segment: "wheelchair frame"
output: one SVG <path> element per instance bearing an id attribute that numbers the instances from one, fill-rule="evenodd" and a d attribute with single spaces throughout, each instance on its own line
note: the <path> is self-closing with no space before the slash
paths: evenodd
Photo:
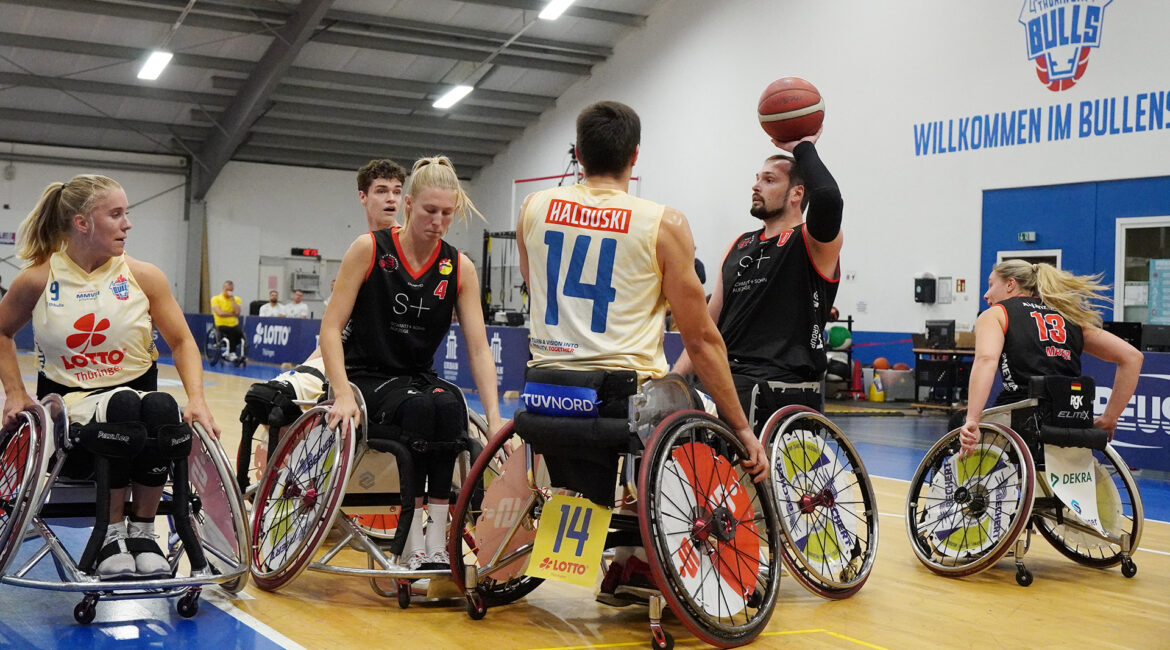
<path id="1" fill-rule="evenodd" d="M 706 643 L 728 648 L 750 642 L 768 625 L 777 595 L 780 575 L 781 533 L 770 482 L 753 483 L 737 463 L 746 453 L 738 439 L 724 424 L 700 410 L 679 410 L 661 418 L 665 410 L 641 393 L 631 397 L 630 428 L 646 446 L 637 461 L 634 453 L 624 453 L 615 487 L 622 487 L 621 505 L 637 505 L 637 516 L 614 511 L 606 546 L 643 545 L 656 588 L 619 587 L 619 591 L 648 600 L 651 641 L 655 648 L 673 648 L 673 638 L 661 625 L 663 609 L 671 607 L 689 630 Z M 453 575 L 466 594 L 468 615 L 473 619 L 485 617 L 488 607 L 514 601 L 535 589 L 543 579 L 527 576 L 513 565 L 529 562 L 543 503 L 562 488 L 553 488 L 543 469 L 543 459 L 526 440 L 511 450 L 507 442 L 518 434 L 509 423 L 492 439 L 471 470 L 451 516 L 470 534 L 448 539 Z M 508 462 L 518 471 L 523 466 L 526 497 L 508 497 L 517 503 L 489 505 L 489 494 L 476 492 L 489 471 L 507 471 Z M 713 487 L 686 482 L 677 453 L 691 457 L 691 468 L 702 465 L 693 454 L 712 453 L 711 470 L 727 474 L 718 482 L 733 481 L 731 489 L 717 494 L 700 494 Z M 480 521 L 495 521 L 503 535 L 498 547 L 479 548 L 476 526 Z M 683 490 L 697 489 L 689 506 L 672 501 L 663 491 L 665 477 L 672 477 Z M 754 514 L 741 522 L 728 500 L 742 487 L 750 492 L 739 497 Z M 753 557 L 736 548 L 738 533 L 757 538 Z M 693 553 L 682 559 L 682 572 L 674 559 L 687 544 L 673 548 L 680 539 L 691 540 Z M 710 571 L 688 571 L 690 559 L 709 564 Z M 727 587 L 743 602 L 727 602 Z M 667 521 L 681 522 L 683 528 L 670 532 Z M 505 485 L 501 473 L 488 485 Z M 713 590 L 709 583 L 711 576 L 718 578 Z M 672 511 L 688 510 L 682 518 Z M 714 594 L 716 603 L 703 602 Z"/>
<path id="2" fill-rule="evenodd" d="M 11 440 L 26 431 L 29 439 L 28 453 L 15 502 L 1 528 L 0 582 L 22 587 L 84 593 L 83 600 L 74 608 L 74 618 L 83 625 L 93 621 L 98 601 L 180 596 L 176 610 L 186 619 L 198 613 L 198 598 L 204 585 L 217 584 L 229 592 L 238 592 L 246 583 L 248 537 L 242 502 L 222 449 L 197 423 L 192 426 L 198 444 L 193 446 L 192 456 L 199 460 L 192 464 L 188 458 L 189 482 L 197 484 L 190 501 L 201 504 L 189 513 L 208 566 L 188 576 L 141 580 L 102 580 L 83 571 L 45 520 L 65 517 L 94 516 L 94 499 L 67 499 L 83 491 L 92 496 L 92 481 L 58 482 L 59 475 L 72 444 L 68 440 L 68 421 L 63 402 L 58 395 L 50 395 L 22 415 L 24 422 L 4 440 L 5 456 Z M 167 542 L 167 559 L 174 573 L 186 551 L 173 523 Z M 29 572 L 47 556 L 51 556 L 61 581 L 28 578 Z M 39 536 L 44 544 L 13 571 L 9 570 L 23 544 Z M 56 443 L 55 466 L 51 472 L 45 446 L 50 439 Z M 163 500 L 158 516 L 172 516 L 171 501 Z M 210 514 L 229 517 L 231 522 L 211 522 Z M 217 494 L 209 482 L 218 477 L 222 489 Z M 235 534 L 225 533 L 220 525 L 230 523 Z M 5 466 L 5 481 L 12 475 Z M 51 498 L 60 496 L 68 497 L 57 502 Z"/>
<path id="3" fill-rule="evenodd" d="M 215 367 L 224 357 L 224 353 L 230 350 L 230 344 L 225 337 L 221 337 L 217 327 L 212 325 L 205 335 L 203 344 L 204 354 L 210 366 Z M 230 363 L 236 367 L 245 367 L 247 363 L 247 339 L 246 335 L 241 338 L 239 346 L 240 350 L 236 359 Z"/>
<path id="4" fill-rule="evenodd" d="M 430 588 L 436 579 L 450 578 L 449 569 L 423 569 L 412 571 L 393 563 L 384 534 L 379 534 L 355 521 L 358 516 L 342 515 L 347 488 L 353 471 L 372 448 L 367 435 L 367 410 L 361 393 L 351 384 L 362 414 L 359 422 L 352 422 L 340 432 L 333 432 L 324 427 L 324 420 L 332 403 L 331 398 L 312 407 L 290 425 L 274 451 L 256 490 L 253 508 L 253 529 L 251 571 L 256 584 L 263 589 L 272 591 L 283 587 L 305 570 L 367 578 L 373 591 L 384 597 L 397 596 L 400 608 L 408 608 L 413 595 L 427 595 L 427 590 L 416 588 L 415 581 L 431 578 Z M 304 506 L 313 509 L 318 499 L 324 500 L 324 507 L 315 513 L 305 513 L 311 520 L 305 526 L 308 530 L 293 550 L 296 554 L 273 569 L 261 556 L 264 547 L 266 506 L 271 501 L 280 502 L 288 497 L 271 497 L 284 458 L 292 453 L 297 442 L 312 431 L 324 431 L 335 436 L 325 450 L 319 450 L 318 457 L 334 464 L 325 489 L 310 488 L 290 497 Z M 464 398 L 464 405 L 469 418 L 470 460 L 459 453 L 455 470 L 465 477 L 478 450 L 470 429 L 475 429 L 485 436 L 487 425 L 483 417 L 468 408 Z M 347 548 L 354 548 L 366 554 L 367 566 L 363 568 L 334 563 L 341 551 Z M 342 531 L 342 538 L 316 561 L 312 560 L 330 530 L 336 526 Z M 382 588 L 378 579 L 392 580 L 396 583 L 393 592 Z M 453 384 L 440 380 L 452 390 L 462 394 Z M 397 458 L 395 454 L 384 452 L 388 460 Z"/>
<path id="5" fill-rule="evenodd" d="M 952 577 L 971 575 L 989 568 L 1009 553 L 1014 556 L 1017 584 L 1029 586 L 1035 577 L 1022 560 L 1030 547 L 1033 527 L 1062 554 L 1078 563 L 1097 568 L 1106 568 L 1120 564 L 1122 574 L 1129 579 L 1136 575 L 1137 568 L 1132 559 L 1132 551 L 1137 548 L 1144 525 L 1144 511 L 1137 485 L 1127 465 L 1110 444 L 1100 454 L 1111 464 L 1120 484 L 1114 487 L 1129 494 L 1130 514 L 1121 513 L 1129 522 L 1129 531 L 1123 531 L 1117 536 L 1103 535 L 1094 528 L 1065 516 L 1066 506 L 1042 477 L 1030 445 L 1009 426 L 991 421 L 1007 416 L 1017 409 L 1037 407 L 1039 400 L 1032 398 L 982 411 L 980 429 L 983 433 L 977 454 L 986 449 L 989 433 L 992 437 L 990 445 L 1003 440 L 1010 449 L 1003 449 L 1007 459 L 1005 466 L 1014 458 L 1019 467 L 1010 471 L 1019 476 L 1020 497 L 1017 508 L 1005 533 L 961 562 L 958 554 L 950 560 L 938 558 L 918 525 L 927 521 L 928 504 L 920 510 L 920 500 L 926 498 L 926 474 L 948 462 L 959 452 L 959 429 L 950 431 L 931 447 L 912 478 L 906 506 L 907 531 L 915 554 L 922 563 L 935 573 Z M 1057 536 L 1056 529 L 1060 526 L 1119 548 L 1111 557 L 1080 554 Z M 969 490 L 965 484 L 955 493 L 954 500 L 966 512 L 977 512 L 988 505 L 986 488 L 977 483 Z M 1005 479 L 995 489 L 1004 487 Z M 979 529 L 987 534 L 981 523 Z"/>

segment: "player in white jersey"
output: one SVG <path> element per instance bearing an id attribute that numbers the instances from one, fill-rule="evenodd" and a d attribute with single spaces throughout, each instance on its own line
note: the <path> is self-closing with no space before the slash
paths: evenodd
<path id="1" fill-rule="evenodd" d="M 726 347 L 706 309 L 704 290 L 695 273 L 693 236 L 682 212 L 629 195 L 629 182 L 640 144 L 640 119 L 631 107 L 615 102 L 600 102 L 584 109 L 577 118 L 576 154 L 584 168 L 584 183 L 534 193 L 525 200 L 516 226 L 520 268 L 530 290 L 532 367 L 568 370 L 637 371 L 639 379 L 663 377 L 668 371 L 661 343 L 666 305 L 669 300 L 684 344 L 703 383 L 710 392 L 724 421 L 733 428 L 750 455 L 742 464 L 759 482 L 765 479 L 768 465 L 763 447 L 755 437 L 738 400 L 728 366 Z M 622 548 L 602 584 L 603 597 L 633 575 L 631 552 Z"/>
<path id="2" fill-rule="evenodd" d="M 219 432 L 203 397 L 201 355 L 164 275 L 157 267 L 125 255 L 125 242 L 130 226 L 126 194 L 116 182 L 106 177 L 86 175 L 50 185 L 20 228 L 21 254 L 30 264 L 18 274 L 0 305 L 0 375 L 5 391 L 4 426 L 12 426 L 20 412 L 36 402 L 23 385 L 13 337 L 31 319 L 40 363 L 36 397 L 51 393 L 63 394 L 71 424 L 81 425 L 82 447 L 111 451 L 109 524 L 100 514 L 93 534 L 104 536 L 104 545 L 97 555 L 96 574 L 104 578 L 156 577 L 170 575 L 170 568 L 154 540 L 154 521 L 167 476 L 167 449 L 178 449 L 190 439 L 184 422 L 197 421 L 216 437 Z M 187 395 L 187 407 L 181 412 L 173 397 L 157 391 L 157 352 L 152 339 L 155 327 L 169 344 Z M 125 513 L 125 487 L 131 486 L 133 512 Z M 93 444 L 86 437 L 98 423 Z"/>

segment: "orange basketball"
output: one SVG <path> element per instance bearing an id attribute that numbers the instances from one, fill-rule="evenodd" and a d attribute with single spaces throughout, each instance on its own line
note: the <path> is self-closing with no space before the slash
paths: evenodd
<path id="1" fill-rule="evenodd" d="M 906 370 L 910 370 L 910 366 L 903 362 L 898 362 L 893 365 L 891 369 L 904 371 Z"/>
<path id="2" fill-rule="evenodd" d="M 806 80 L 795 77 L 784 77 L 773 82 L 763 91 L 758 104 L 758 118 L 763 129 L 773 138 L 782 142 L 794 141 L 817 132 L 823 122 L 824 114 L 824 102 L 818 90 Z"/>
<path id="3" fill-rule="evenodd" d="M 879 357 L 874 360 L 872 365 L 875 370 L 886 370 L 890 369 L 890 365 L 889 360 L 883 357 Z"/>

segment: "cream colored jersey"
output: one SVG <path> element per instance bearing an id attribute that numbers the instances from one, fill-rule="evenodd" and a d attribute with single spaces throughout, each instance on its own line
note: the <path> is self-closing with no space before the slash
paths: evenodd
<path id="1" fill-rule="evenodd" d="M 153 326 L 149 311 L 149 301 L 131 272 L 124 255 L 112 258 L 89 274 L 75 264 L 64 252 L 52 254 L 49 263 L 49 274 L 44 292 L 34 307 L 32 319 L 40 372 L 50 380 L 66 386 L 94 389 L 122 385 L 146 372 L 159 355 L 153 340 Z"/>
<path id="2" fill-rule="evenodd" d="M 666 301 L 662 293 L 662 278 L 656 255 L 657 236 L 665 207 L 618 190 L 596 189 L 579 184 L 537 192 L 529 197 L 522 219 L 524 241 L 528 258 L 531 317 L 531 366 L 583 370 L 636 370 L 641 377 L 662 377 L 668 369 L 662 345 Z"/>

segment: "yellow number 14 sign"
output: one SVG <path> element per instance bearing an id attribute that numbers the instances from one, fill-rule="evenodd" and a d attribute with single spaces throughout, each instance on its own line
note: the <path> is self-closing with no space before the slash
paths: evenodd
<path id="1" fill-rule="evenodd" d="M 554 495 L 543 507 L 533 551 L 526 574 L 589 587 L 593 586 L 599 569 L 611 516 L 611 509 L 596 505 L 587 499 L 563 495 Z"/>

